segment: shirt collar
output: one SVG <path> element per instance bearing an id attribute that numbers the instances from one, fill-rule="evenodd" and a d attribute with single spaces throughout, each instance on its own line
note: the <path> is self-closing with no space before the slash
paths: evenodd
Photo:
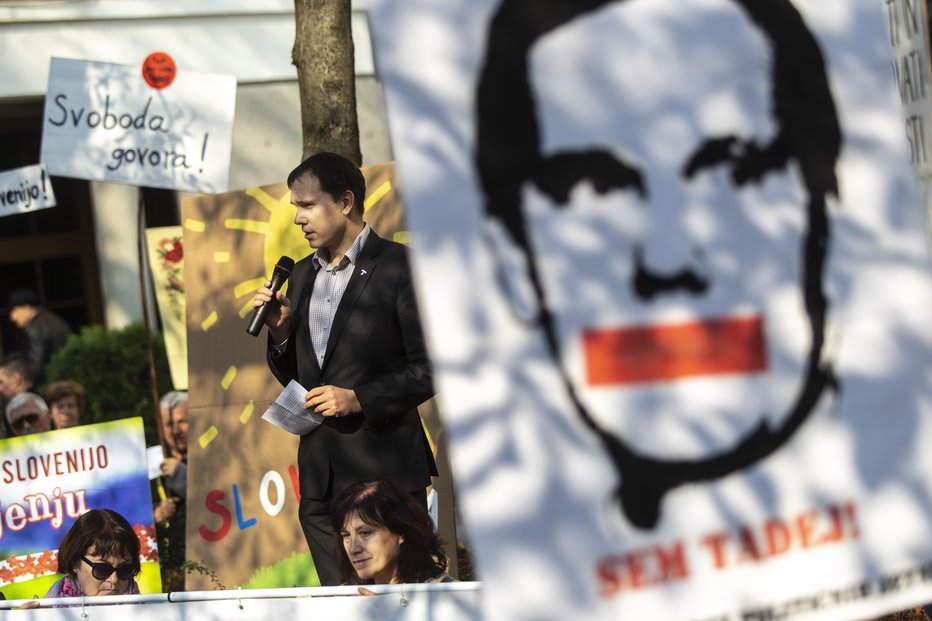
<path id="1" fill-rule="evenodd" d="M 343 258 L 338 266 L 333 269 L 341 269 L 351 264 L 355 265 L 358 256 L 366 242 L 371 228 L 365 223 L 363 228 L 345 253 Z M 331 259 L 330 254 L 328 249 L 322 247 L 317 250 L 313 256 L 312 260 L 316 265 L 318 269 L 327 265 Z"/>

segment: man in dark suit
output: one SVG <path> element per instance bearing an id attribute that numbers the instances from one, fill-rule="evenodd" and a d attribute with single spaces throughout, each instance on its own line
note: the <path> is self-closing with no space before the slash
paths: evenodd
<path id="1" fill-rule="evenodd" d="M 399 481 L 426 506 L 425 489 L 437 470 L 416 407 L 433 395 L 432 378 L 416 305 L 405 246 L 379 237 L 363 222 L 365 178 L 351 161 L 332 153 L 318 153 L 304 161 L 290 173 L 287 181 L 296 213 L 294 221 L 316 253 L 295 264 L 287 297 L 278 291 L 273 302 L 269 282 L 257 290 L 253 305 L 272 304 L 266 323 L 269 328 L 268 358 L 271 370 L 283 386 L 294 378 L 306 389 L 305 409 L 324 415 L 322 426 L 301 437 L 298 454 L 300 493 L 299 517 L 323 586 L 341 583 L 334 555 L 334 534 L 329 524 L 330 501 L 347 485 L 370 478 L 390 477 Z"/>

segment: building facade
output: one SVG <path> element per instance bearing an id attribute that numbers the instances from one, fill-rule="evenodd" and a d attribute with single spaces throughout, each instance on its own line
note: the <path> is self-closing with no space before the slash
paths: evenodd
<path id="1" fill-rule="evenodd" d="M 237 82 L 229 190 L 279 183 L 301 158 L 301 124 L 298 85 L 291 55 L 295 29 L 293 0 L 215 0 L 205 3 L 192 0 L 0 0 L 0 171 L 39 163 L 44 102 L 47 89 L 50 58 L 57 57 L 140 66 L 149 54 L 158 50 L 172 55 L 178 70 L 236 75 Z M 75 329 L 94 323 L 115 329 L 143 318 L 138 242 L 139 212 L 142 208 L 145 227 L 179 224 L 179 205 L 184 193 L 52 176 L 57 207 L 0 218 L 0 356 L 19 348 L 19 333 L 10 322 L 6 305 L 10 289 L 34 287 L 50 309 L 63 316 Z M 364 6 L 354 5 L 353 21 L 358 111 L 364 166 L 391 160 L 382 96 L 375 75 Z"/>

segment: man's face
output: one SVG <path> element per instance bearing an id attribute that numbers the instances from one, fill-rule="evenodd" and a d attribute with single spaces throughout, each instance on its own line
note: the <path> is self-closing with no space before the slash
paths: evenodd
<path id="1" fill-rule="evenodd" d="M 160 412 L 161 416 L 162 430 L 163 437 L 169 449 L 173 454 L 177 451 L 172 434 L 171 412 L 169 408 L 161 408 Z"/>
<path id="2" fill-rule="evenodd" d="M 182 403 L 171 409 L 171 436 L 174 442 L 175 448 L 181 456 L 186 456 L 188 443 L 188 403 Z"/>
<path id="3" fill-rule="evenodd" d="M 332 196 L 321 189 L 319 180 L 312 174 L 306 173 L 295 180 L 291 188 L 291 201 L 296 209 L 294 223 L 300 227 L 310 247 L 316 249 L 325 247 L 332 250 L 338 248 L 344 240 L 347 220 L 346 216 L 352 208 L 352 204 L 348 206 L 342 201 L 335 200 Z"/>
<path id="4" fill-rule="evenodd" d="M 51 430 L 51 420 L 47 412 L 43 412 L 34 402 L 30 402 L 10 411 L 9 416 L 9 420 L 15 436 L 22 436 L 49 431 Z"/>
<path id="5" fill-rule="evenodd" d="M 25 391 L 25 387 L 20 374 L 4 368 L 0 368 L 0 393 L 4 398 L 8 400 L 20 393 Z"/>
<path id="6" fill-rule="evenodd" d="M 580 18 L 542 39 L 530 53 L 531 90 L 535 93 L 543 156 L 604 148 L 623 164 L 631 185 L 600 195 L 587 179 L 575 185 L 564 207 L 529 183 L 523 189 L 525 221 L 539 265 L 547 305 L 557 312 L 556 330 L 564 367 L 600 427 L 625 439 L 633 449 L 658 458 L 699 459 L 731 448 L 764 418 L 781 421 L 800 391 L 811 340 L 800 286 L 807 203 L 795 162 L 764 175 L 759 184 L 736 185 L 731 176 L 732 166 L 755 145 L 764 146 L 775 136 L 768 42 L 732 1 L 686 0 L 709 18 L 683 20 L 683 0 L 626 0 Z M 713 166 L 695 166 L 720 144 L 729 145 Z"/>
<path id="7" fill-rule="evenodd" d="M 27 327 L 34 317 L 36 313 L 35 308 L 29 305 L 19 305 L 12 308 L 10 312 L 11 321 L 21 329 Z"/>

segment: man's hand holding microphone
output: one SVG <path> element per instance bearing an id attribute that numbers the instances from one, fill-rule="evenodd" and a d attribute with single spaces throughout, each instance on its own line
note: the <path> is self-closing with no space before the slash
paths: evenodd
<path id="1" fill-rule="evenodd" d="M 282 256 L 276 265 L 271 278 L 261 287 L 257 290 L 253 300 L 254 313 L 247 330 L 250 335 L 257 336 L 261 330 L 262 325 L 267 325 L 274 343 L 279 344 L 285 341 L 290 334 L 291 322 L 291 314 L 290 303 L 286 296 L 281 292 L 281 288 L 291 273 L 294 263 L 292 259 L 286 256 Z"/>

